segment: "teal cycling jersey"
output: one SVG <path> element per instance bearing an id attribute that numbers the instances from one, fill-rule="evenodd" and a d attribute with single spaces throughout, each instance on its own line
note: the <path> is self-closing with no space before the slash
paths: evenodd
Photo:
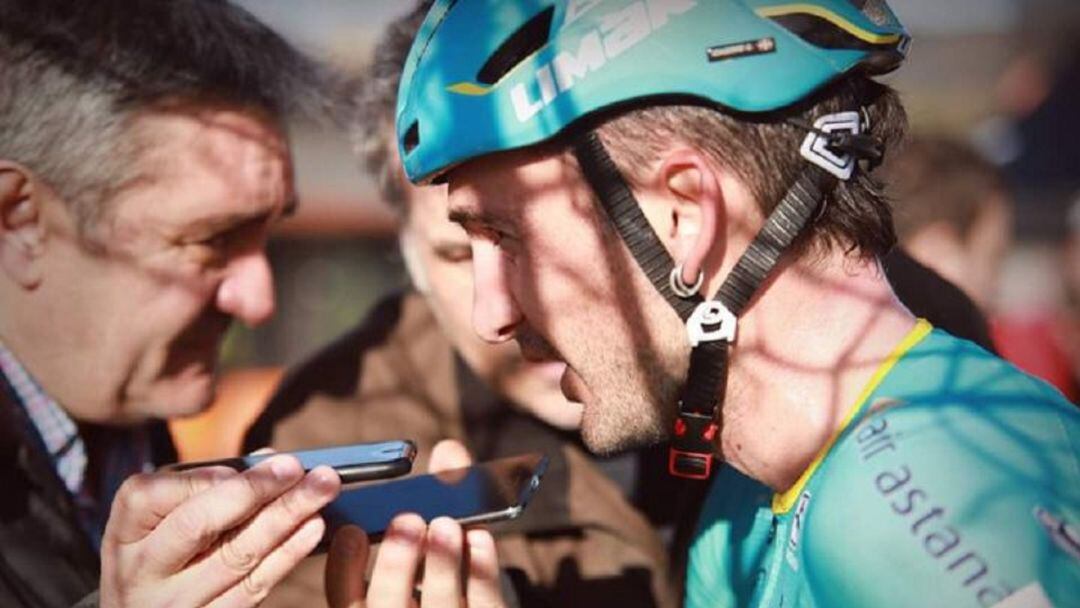
<path id="1" fill-rule="evenodd" d="M 879 369 L 840 428 L 795 485 L 781 495 L 725 466 L 710 487 L 691 548 L 686 590 L 688 607 L 939 607 L 1062 608 L 1080 604 L 1080 411 L 1053 389 L 971 343 L 932 328 L 923 320 Z"/>

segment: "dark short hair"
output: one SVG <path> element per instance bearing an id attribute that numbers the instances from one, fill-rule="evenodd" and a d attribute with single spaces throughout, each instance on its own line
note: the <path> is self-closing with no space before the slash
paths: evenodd
<path id="1" fill-rule="evenodd" d="M 99 219 L 112 190 L 133 178 L 138 150 L 129 127 L 134 115 L 166 101 L 203 102 L 254 110 L 278 120 L 288 114 L 323 116 L 334 104 L 337 84 L 330 71 L 300 53 L 245 10 L 222 0 L 0 0 L 0 158 L 20 162 L 48 183 L 71 205 L 82 229 Z"/>
<path id="2" fill-rule="evenodd" d="M 883 170 L 889 185 L 888 192 L 894 200 L 897 230 L 901 240 L 905 240 L 930 224 L 944 222 L 955 230 L 960 237 L 966 239 L 981 213 L 995 202 L 995 197 L 1008 194 L 1007 186 L 1001 171 L 969 144 L 942 136 L 918 136 L 911 139 L 900 153 L 888 161 Z"/>
<path id="3" fill-rule="evenodd" d="M 887 86 L 861 75 L 854 75 L 831 85 L 795 107 L 763 115 L 732 114 L 707 105 L 655 105 L 631 110 L 604 120 L 596 130 L 616 163 L 631 182 L 640 181 L 640 168 L 649 166 L 671 142 L 678 141 L 704 152 L 715 162 L 731 171 L 745 182 L 765 217 L 773 210 L 807 165 L 799 150 L 807 131 L 787 120 L 795 116 L 810 124 L 824 114 L 863 108 L 869 120 L 871 133 L 883 144 L 887 154 L 901 143 L 907 128 L 907 117 L 897 93 Z M 826 196 L 822 212 L 793 244 L 794 255 L 800 255 L 812 244 L 841 248 L 860 257 L 882 256 L 897 242 L 889 203 L 879 181 L 865 171 L 857 171 L 851 180 L 841 182 Z"/>
<path id="4" fill-rule="evenodd" d="M 403 211 L 406 200 L 405 178 L 393 152 L 396 141 L 394 126 L 398 90 L 403 67 L 415 36 L 434 0 L 419 0 L 411 11 L 394 21 L 385 29 L 374 50 L 372 63 L 366 72 L 355 98 L 355 111 L 348 125 L 354 149 L 363 162 L 365 167 L 376 179 L 383 200 L 399 211 Z"/>

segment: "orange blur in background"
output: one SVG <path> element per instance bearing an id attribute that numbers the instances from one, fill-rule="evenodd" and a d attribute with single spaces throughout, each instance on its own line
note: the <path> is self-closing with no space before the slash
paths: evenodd
<path id="1" fill-rule="evenodd" d="M 282 377 L 282 370 L 276 367 L 235 370 L 224 374 L 219 381 L 217 397 L 211 407 L 200 415 L 181 420 L 172 420 L 169 425 L 181 461 L 203 460 L 229 457 L 239 454 L 244 433 L 262 410 Z"/>

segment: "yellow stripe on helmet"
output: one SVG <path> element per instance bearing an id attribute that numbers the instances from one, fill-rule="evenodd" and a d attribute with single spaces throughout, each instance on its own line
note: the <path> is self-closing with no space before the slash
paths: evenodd
<path id="1" fill-rule="evenodd" d="M 767 18 L 777 17 L 795 14 L 805 14 L 815 16 L 828 21 L 834 25 L 863 41 L 871 44 L 882 45 L 898 43 L 901 39 L 900 34 L 879 34 L 865 29 L 855 24 L 833 11 L 817 5 L 802 3 L 797 3 L 759 8 L 755 11 L 759 16 Z"/>

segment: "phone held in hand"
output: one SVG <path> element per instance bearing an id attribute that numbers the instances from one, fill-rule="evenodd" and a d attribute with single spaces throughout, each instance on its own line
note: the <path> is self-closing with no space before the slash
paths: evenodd
<path id="1" fill-rule="evenodd" d="M 292 452 L 254 454 L 241 457 L 178 464 L 168 468 L 179 471 L 208 466 L 225 466 L 239 470 L 245 470 L 277 454 L 286 453 L 293 455 L 298 459 L 306 472 L 320 465 L 330 466 L 338 473 L 343 484 L 399 477 L 410 472 L 416 453 L 415 444 L 407 439 L 392 441 L 355 444 Z"/>
<path id="2" fill-rule="evenodd" d="M 340 496 L 323 509 L 329 539 L 337 528 L 349 524 L 357 525 L 376 540 L 383 533 L 396 515 L 408 512 L 419 514 L 426 522 L 446 515 L 465 525 L 494 522 L 516 518 L 522 513 L 535 492 L 548 465 L 548 458 L 539 452 L 484 462 L 465 468 L 366 485 L 343 491 Z M 319 548 L 325 551 L 326 543 Z"/>

